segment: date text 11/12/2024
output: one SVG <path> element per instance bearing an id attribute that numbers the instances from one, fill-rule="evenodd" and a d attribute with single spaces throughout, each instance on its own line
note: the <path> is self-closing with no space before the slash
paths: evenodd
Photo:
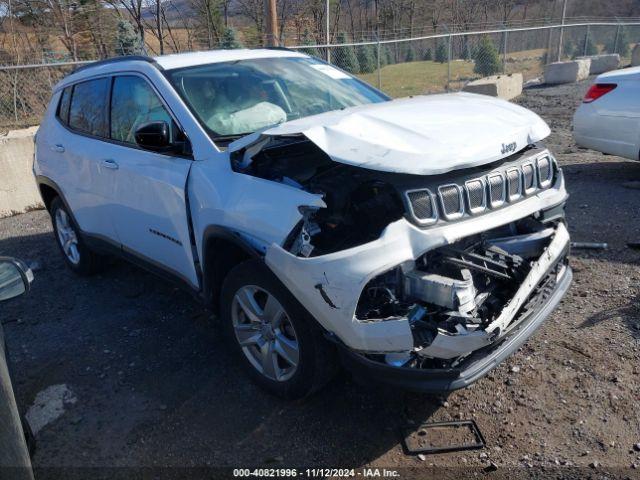
<path id="1" fill-rule="evenodd" d="M 306 469 L 286 468 L 260 468 L 256 469 L 233 469 L 233 476 L 237 478 L 248 477 L 253 477 L 292 478 L 298 477 L 307 478 L 353 478 L 357 477 L 370 478 L 399 478 L 401 474 L 396 470 L 381 468 L 364 468 L 360 469 L 338 468 L 310 468 Z"/>

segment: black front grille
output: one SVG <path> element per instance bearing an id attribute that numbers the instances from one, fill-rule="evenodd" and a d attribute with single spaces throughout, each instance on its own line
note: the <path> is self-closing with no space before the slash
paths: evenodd
<path id="1" fill-rule="evenodd" d="M 422 190 L 418 191 L 412 191 L 407 194 L 415 217 L 420 220 L 427 220 L 435 217 L 434 207 L 431 194 L 428 190 Z"/>
<path id="2" fill-rule="evenodd" d="M 504 186 L 503 179 L 501 175 L 491 175 L 489 178 L 490 196 L 492 204 L 498 204 L 504 200 L 503 195 L 504 190 Z"/>
<path id="3" fill-rule="evenodd" d="M 466 183 L 468 198 L 469 206 L 472 211 L 479 210 L 485 206 L 485 195 L 484 182 L 479 179 L 475 180 L 471 180 Z"/>
<path id="4" fill-rule="evenodd" d="M 439 192 L 442 204 L 443 209 L 445 214 L 449 216 L 458 214 L 462 213 L 462 209 L 461 198 L 460 194 L 459 187 L 455 185 L 448 185 L 440 187 Z"/>
<path id="5" fill-rule="evenodd" d="M 536 153 L 495 167 L 485 173 L 479 173 L 477 169 L 458 173 L 445 174 L 441 177 L 425 178 L 422 184 L 410 183 L 416 187 L 404 191 L 409 217 L 422 226 L 457 220 L 469 216 L 480 216 L 485 212 L 500 208 L 507 202 L 513 204 L 525 199 L 538 192 L 551 187 L 558 169 L 554 159 L 547 154 Z"/>

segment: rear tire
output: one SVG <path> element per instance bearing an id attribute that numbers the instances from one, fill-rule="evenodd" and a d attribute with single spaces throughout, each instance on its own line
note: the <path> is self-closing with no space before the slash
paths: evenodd
<path id="1" fill-rule="evenodd" d="M 322 330 L 313 318 L 293 296 L 260 258 L 241 263 L 230 271 L 224 282 L 221 294 L 221 317 L 224 333 L 229 343 L 255 383 L 275 395 L 289 399 L 295 399 L 307 396 L 324 386 L 336 373 L 338 364 L 335 349 L 324 337 Z"/>
<path id="2" fill-rule="evenodd" d="M 93 274 L 102 270 L 104 262 L 103 257 L 90 250 L 86 245 L 74 220 L 59 197 L 55 197 L 51 203 L 50 210 L 55 238 L 62 254 L 65 262 L 70 269 L 76 273 L 84 276 Z"/>

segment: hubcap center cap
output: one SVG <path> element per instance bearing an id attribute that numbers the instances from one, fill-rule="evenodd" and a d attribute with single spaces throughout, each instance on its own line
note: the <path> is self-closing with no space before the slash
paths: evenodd
<path id="1" fill-rule="evenodd" d="M 273 329 L 271 325 L 267 323 L 266 323 L 262 325 L 262 333 L 263 337 L 267 340 L 272 340 L 276 337 L 275 336 Z"/>

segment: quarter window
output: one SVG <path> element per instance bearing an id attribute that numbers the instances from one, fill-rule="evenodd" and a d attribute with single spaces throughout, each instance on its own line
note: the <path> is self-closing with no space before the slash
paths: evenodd
<path id="1" fill-rule="evenodd" d="M 135 144 L 135 132 L 137 128 L 146 123 L 164 121 L 170 126 L 171 141 L 175 140 L 177 128 L 170 115 L 155 92 L 145 80 L 137 76 L 119 76 L 114 79 L 111 100 L 111 139 L 126 143 Z"/>
<path id="2" fill-rule="evenodd" d="M 60 101 L 58 111 L 58 116 L 63 123 L 66 124 L 68 123 L 72 87 L 68 87 L 63 90 Z"/>
<path id="3" fill-rule="evenodd" d="M 106 104 L 109 82 L 108 77 L 75 84 L 72 95 L 69 111 L 69 125 L 70 127 L 83 133 L 106 138 L 108 134 Z"/>

